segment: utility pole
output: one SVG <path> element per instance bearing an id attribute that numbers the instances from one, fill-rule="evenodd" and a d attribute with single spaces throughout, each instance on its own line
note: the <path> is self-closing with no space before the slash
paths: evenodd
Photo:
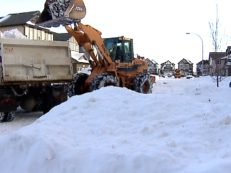
<path id="1" fill-rule="evenodd" d="M 198 34 L 196 33 L 192 33 L 188 32 L 186 33 L 187 35 L 191 34 L 195 35 L 199 38 L 201 42 L 202 52 L 202 58 L 201 71 L 202 77 L 204 74 L 204 45 L 202 37 Z"/>

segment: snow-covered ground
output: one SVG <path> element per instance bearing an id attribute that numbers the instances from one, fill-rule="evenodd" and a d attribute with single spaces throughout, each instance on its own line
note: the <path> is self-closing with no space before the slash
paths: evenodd
<path id="1" fill-rule="evenodd" d="M 227 78 L 222 81 L 219 88 L 216 87 L 216 82 L 209 77 L 202 77 L 198 78 L 188 79 L 159 78 L 154 86 L 152 94 L 145 95 L 134 92 L 124 88 L 109 87 L 79 96 L 72 97 L 66 102 L 54 108 L 49 112 L 31 124 L 7 134 L 3 133 L 0 137 L 0 161 L 1 173 L 106 173 L 226 173 L 230 173 L 231 167 L 231 106 L 230 102 L 231 94 L 231 89 L 229 85 L 231 78 Z"/>
<path id="2" fill-rule="evenodd" d="M 0 135 L 7 134 L 11 133 L 19 129 L 24 126 L 28 125 L 32 123 L 37 119 L 42 116 L 42 112 L 34 112 L 26 113 L 21 110 L 18 110 L 15 115 L 15 117 L 14 121 L 10 122 L 8 122 L 0 123 Z"/>

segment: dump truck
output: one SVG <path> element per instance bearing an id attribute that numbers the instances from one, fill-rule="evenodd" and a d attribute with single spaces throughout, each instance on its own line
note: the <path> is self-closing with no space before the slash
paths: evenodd
<path id="1" fill-rule="evenodd" d="M 67 99 L 67 90 L 69 84 L 73 79 L 73 68 L 71 62 L 70 50 L 67 42 L 36 40 L 0 38 L 0 122 L 9 121 L 13 120 L 15 112 L 19 106 L 26 111 L 41 111 L 46 112 L 50 110 L 51 108 Z"/>
<path id="2" fill-rule="evenodd" d="M 83 74 L 76 74 L 72 84 L 71 95 L 84 94 L 82 93 L 88 92 L 107 86 L 114 86 L 125 87 L 141 93 L 150 93 L 152 89 L 153 80 L 148 72 L 148 64 L 144 60 L 134 57 L 133 46 L 133 39 L 122 36 L 117 37 L 105 38 L 101 37 L 102 33 L 94 27 L 82 23 L 81 20 L 86 16 L 86 8 L 84 2 L 81 0 L 66 0 L 62 1 L 46 0 L 43 10 L 37 22 L 38 25 L 45 27 L 56 27 L 60 25 L 64 26 L 69 34 L 75 38 L 79 45 L 85 52 L 88 56 L 92 71 L 89 75 Z"/>

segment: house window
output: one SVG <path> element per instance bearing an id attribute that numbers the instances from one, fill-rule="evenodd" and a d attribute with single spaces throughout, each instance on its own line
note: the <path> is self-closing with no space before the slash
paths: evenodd
<path id="1" fill-rule="evenodd" d="M 33 28 L 29 28 L 29 39 L 33 39 Z"/>
<path id="2" fill-rule="evenodd" d="M 25 27 L 25 34 L 28 39 L 29 37 L 29 28 L 27 27 Z"/>
<path id="3" fill-rule="evenodd" d="M 33 29 L 34 33 L 33 31 L 33 39 L 36 40 L 37 40 L 38 36 L 37 38 L 37 33 L 38 33 L 37 29 Z"/>
<path id="4" fill-rule="evenodd" d="M 52 41 L 50 40 L 52 40 L 52 35 L 50 34 L 48 34 L 48 40 Z"/>
<path id="5" fill-rule="evenodd" d="M 216 64 L 221 64 L 221 61 L 220 60 L 216 60 Z"/>
<path id="6" fill-rule="evenodd" d="M 38 40 L 41 40 L 41 30 L 38 30 L 37 33 Z"/>
<path id="7" fill-rule="evenodd" d="M 43 30 L 41 34 L 42 36 L 42 40 L 45 40 L 45 32 Z"/>

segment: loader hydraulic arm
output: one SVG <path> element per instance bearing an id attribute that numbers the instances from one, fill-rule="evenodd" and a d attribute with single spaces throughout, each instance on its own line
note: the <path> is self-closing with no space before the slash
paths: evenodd
<path id="1" fill-rule="evenodd" d="M 90 56 L 93 59 L 95 67 L 96 66 L 110 66 L 108 65 L 112 64 L 112 60 L 104 44 L 104 42 L 101 36 L 101 32 L 94 28 L 89 25 L 85 25 L 81 23 L 78 23 L 73 29 L 71 25 L 66 25 L 65 27 L 69 34 L 70 34 L 75 38 L 79 45 L 85 49 L 85 50 Z M 94 48 L 96 49 L 97 53 L 95 53 Z"/>

